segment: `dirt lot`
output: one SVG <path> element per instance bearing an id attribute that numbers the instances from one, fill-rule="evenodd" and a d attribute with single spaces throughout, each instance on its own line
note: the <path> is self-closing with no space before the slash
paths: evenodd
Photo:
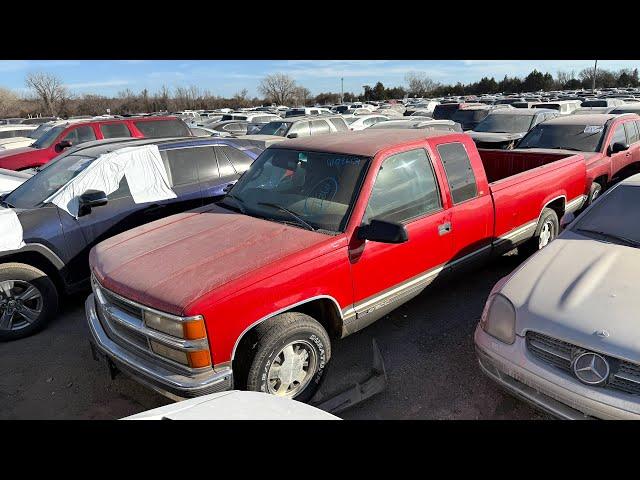
<path id="1" fill-rule="evenodd" d="M 346 419 L 537 419 L 546 417 L 528 406 L 504 393 L 482 375 L 476 363 L 473 347 L 473 333 L 488 294 L 495 282 L 514 268 L 522 259 L 509 254 L 481 270 L 427 291 L 366 329 L 334 344 L 334 353 L 328 375 L 320 393 L 324 395 L 340 391 L 352 383 L 364 379 L 371 368 L 371 338 L 376 339 L 383 356 L 389 380 L 386 391 L 339 415 Z M 84 296 L 68 299 L 57 319 L 44 331 L 30 338 L 0 345 L 0 419 L 116 419 L 169 403 L 166 399 L 122 375 L 112 382 L 109 378 L 105 364 L 92 360 L 84 322 Z"/>

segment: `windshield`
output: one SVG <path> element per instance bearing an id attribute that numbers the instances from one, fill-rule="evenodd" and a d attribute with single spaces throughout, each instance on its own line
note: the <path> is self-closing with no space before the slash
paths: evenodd
<path id="1" fill-rule="evenodd" d="M 490 114 L 476 126 L 474 130 L 478 132 L 511 133 L 520 133 L 529 131 L 534 115 L 519 115 L 497 114 L 492 115 Z"/>
<path id="2" fill-rule="evenodd" d="M 579 234 L 636 247 L 640 246 L 640 209 L 628 207 L 640 204 L 640 185 L 621 184 L 599 199 L 591 209 L 569 227 L 573 231 Z"/>
<path id="3" fill-rule="evenodd" d="M 271 147 L 263 152 L 231 190 L 229 196 L 222 200 L 223 205 L 244 210 L 247 214 L 295 224 L 303 224 L 294 215 L 315 229 L 333 232 L 340 232 L 344 230 L 368 166 L 370 158 L 360 156 L 281 149 Z M 278 209 L 274 205 L 291 211 L 287 213 Z"/>
<path id="4" fill-rule="evenodd" d="M 49 163 L 39 172 L 21 185 L 7 196 L 4 200 L 9 204 L 17 208 L 24 208 L 22 209 L 34 208 L 40 205 L 54 193 L 85 169 L 95 158 L 91 157 L 76 155 L 68 155 L 57 159 Z"/>
<path id="5" fill-rule="evenodd" d="M 606 100 L 586 100 L 582 103 L 581 107 L 607 107 L 608 105 Z"/>
<path id="6" fill-rule="evenodd" d="M 35 129 L 31 131 L 28 137 L 34 139 L 38 139 L 46 132 L 53 127 L 52 126 L 52 125 L 45 123 L 43 123 Z"/>
<path id="7" fill-rule="evenodd" d="M 287 132 L 292 124 L 293 123 L 287 122 L 276 121 L 274 122 L 270 122 L 266 124 L 262 127 L 258 133 L 264 135 L 269 135 L 286 136 Z"/>
<path id="8" fill-rule="evenodd" d="M 65 126 L 56 126 L 51 128 L 43 134 L 30 146 L 37 149 L 47 148 L 51 146 L 57 138 L 60 133 L 65 129 Z"/>
<path id="9" fill-rule="evenodd" d="M 358 120 L 358 118 L 356 117 L 344 117 L 344 119 L 347 124 L 351 124 Z"/>
<path id="10" fill-rule="evenodd" d="M 542 123 L 533 128 L 518 144 L 517 148 L 531 148 L 564 149 L 585 152 L 594 152 L 599 151 L 601 142 L 604 136 L 605 129 L 603 125 L 567 124 L 546 124 Z"/>
<path id="11" fill-rule="evenodd" d="M 459 104 L 442 104 L 436 106 L 433 112 L 433 118 L 437 120 L 444 119 L 451 119 L 452 115 L 459 109 Z"/>

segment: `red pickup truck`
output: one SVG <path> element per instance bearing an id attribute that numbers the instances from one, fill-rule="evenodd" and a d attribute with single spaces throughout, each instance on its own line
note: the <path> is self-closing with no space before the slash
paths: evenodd
<path id="1" fill-rule="evenodd" d="M 90 254 L 93 293 L 86 301 L 86 313 L 94 355 L 107 358 L 109 365 L 174 398 L 188 397 L 234 388 L 262 391 L 307 401 L 318 387 L 331 354 L 331 338 L 341 338 L 363 328 L 416 295 L 438 277 L 522 244 L 534 249 L 543 248 L 558 232 L 558 218 L 565 212 L 578 209 L 584 201 L 585 167 L 583 155 L 514 153 L 502 150 L 478 151 L 472 139 L 465 134 L 406 130 L 368 130 L 283 141 L 265 150 L 223 200 L 217 204 L 153 222 L 99 243 Z"/>
<path id="2" fill-rule="evenodd" d="M 586 114 L 582 115 L 567 115 L 548 120 L 537 125 L 517 144 L 517 149 L 528 149 L 530 153 L 538 153 L 554 151 L 579 152 L 584 155 L 587 165 L 587 181 L 585 193 L 589 196 L 585 206 L 589 204 L 617 178 L 623 178 L 640 170 L 640 117 L 635 114 L 614 115 L 610 114 Z"/>
<path id="3" fill-rule="evenodd" d="M 78 120 L 62 120 L 57 122 L 37 140 L 32 145 L 22 148 L 0 151 L 0 168 L 11 170 L 22 170 L 41 166 L 53 159 L 66 149 L 90 141 L 111 138 L 125 138 L 129 137 L 140 138 L 175 137 L 191 136 L 191 132 L 185 123 L 176 117 L 149 116 L 143 117 Z"/>

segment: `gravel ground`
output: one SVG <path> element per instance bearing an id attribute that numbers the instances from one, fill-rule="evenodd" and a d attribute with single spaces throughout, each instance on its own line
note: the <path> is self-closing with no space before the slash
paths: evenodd
<path id="1" fill-rule="evenodd" d="M 547 417 L 505 393 L 482 375 L 476 362 L 473 346 L 473 333 L 488 294 L 497 280 L 511 271 L 521 260 L 517 255 L 506 255 L 484 268 L 430 289 L 364 330 L 334 344 L 332 361 L 319 397 L 330 396 L 365 378 L 370 371 L 372 358 L 371 341 L 375 338 L 383 356 L 388 377 L 387 389 L 376 396 L 340 414 L 344 419 L 539 419 Z M 0 419 L 116 419 L 169 403 L 167 399 L 121 375 L 111 382 L 104 363 L 93 361 L 88 344 L 84 316 L 84 296 L 68 298 L 59 316 L 42 332 L 29 338 L 0 345 L 0 357 L 3 373 L 0 377 Z"/>

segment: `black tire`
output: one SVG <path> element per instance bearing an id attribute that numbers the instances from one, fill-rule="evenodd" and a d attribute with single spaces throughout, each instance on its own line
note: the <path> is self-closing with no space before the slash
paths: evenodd
<path id="1" fill-rule="evenodd" d="M 0 321 L 7 308 L 9 300 L 2 287 L 3 282 L 13 281 L 22 285 L 15 288 L 22 290 L 27 284 L 36 288 L 40 295 L 41 300 L 39 316 L 29 322 L 19 314 L 14 317 L 18 320 L 11 319 L 13 329 L 0 328 L 0 341 L 6 341 L 20 339 L 31 335 L 42 329 L 56 314 L 58 307 L 58 292 L 52 280 L 42 271 L 30 265 L 19 263 L 0 264 L 0 305 Z M 25 322 L 28 324 L 19 328 L 15 327 Z M 26 306 L 34 305 L 27 301 Z"/>
<path id="2" fill-rule="evenodd" d="M 555 211 L 546 207 L 542 212 L 536 229 L 532 238 L 518 247 L 518 253 L 526 256 L 530 255 L 543 248 L 556 238 L 559 232 L 559 222 L 558 217 Z M 541 246 L 541 234 L 546 225 L 549 227 L 551 236 L 545 244 Z"/>
<path id="3" fill-rule="evenodd" d="M 267 379 L 272 364 L 276 365 L 283 354 L 283 348 L 294 342 L 300 342 L 314 352 L 308 351 L 309 358 L 315 357 L 314 373 L 310 371 L 301 384 L 306 383 L 304 388 L 291 397 L 303 402 L 309 401 L 315 394 L 320 386 L 331 355 L 331 348 L 329 336 L 321 324 L 308 315 L 296 312 L 288 312 L 276 316 L 259 325 L 255 330 L 257 342 L 252 350 L 253 356 L 246 378 L 246 390 L 273 393 L 274 385 Z M 313 362 L 309 361 L 309 369 Z"/>

